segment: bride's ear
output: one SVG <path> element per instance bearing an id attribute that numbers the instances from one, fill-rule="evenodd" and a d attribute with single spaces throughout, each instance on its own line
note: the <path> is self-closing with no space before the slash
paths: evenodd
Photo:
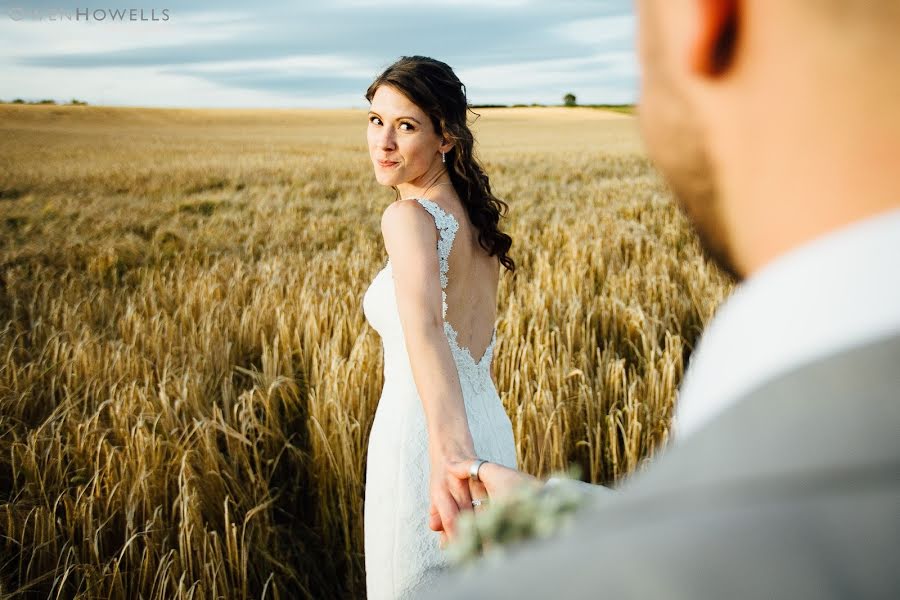
<path id="1" fill-rule="evenodd" d="M 449 152 L 453 148 L 454 144 L 445 137 L 442 139 L 442 143 L 438 150 L 443 153 Z"/>

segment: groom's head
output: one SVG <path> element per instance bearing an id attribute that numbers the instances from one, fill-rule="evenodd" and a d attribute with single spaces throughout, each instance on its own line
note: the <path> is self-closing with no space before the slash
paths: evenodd
<path id="1" fill-rule="evenodd" d="M 639 116 L 649 154 L 669 182 L 711 258 L 736 277 L 743 278 L 793 247 L 838 227 L 900 203 L 896 173 L 900 163 L 900 3 L 896 0 L 638 0 L 638 43 L 642 71 Z"/>

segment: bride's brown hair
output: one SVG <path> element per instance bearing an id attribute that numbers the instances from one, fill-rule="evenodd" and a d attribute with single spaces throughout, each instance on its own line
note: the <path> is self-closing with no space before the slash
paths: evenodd
<path id="1" fill-rule="evenodd" d="M 365 97 L 371 103 L 377 88 L 386 84 L 393 86 L 429 115 L 435 131 L 445 139 L 453 142 L 453 146 L 446 155 L 450 179 L 472 222 L 479 232 L 478 243 L 492 256 L 497 256 L 501 264 L 511 271 L 515 271 L 515 261 L 507 255 L 512 243 L 512 238 L 498 229 L 499 218 L 507 213 L 508 205 L 492 194 L 487 174 L 474 154 L 474 136 L 467 123 L 467 111 L 471 111 L 467 103 L 465 87 L 447 64 L 431 58 L 420 56 L 404 56 L 388 67 L 368 87 Z"/>

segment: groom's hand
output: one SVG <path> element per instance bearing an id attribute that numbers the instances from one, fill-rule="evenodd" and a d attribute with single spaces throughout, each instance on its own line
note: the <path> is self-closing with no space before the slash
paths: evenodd
<path id="1" fill-rule="evenodd" d="M 499 499 L 507 495 L 516 488 L 523 485 L 534 485 L 538 486 L 542 484 L 540 480 L 530 475 L 493 462 L 486 462 L 479 468 L 479 475 L 480 483 L 472 484 L 482 486 L 482 490 L 487 490 L 485 495 L 493 499 Z M 453 461 L 449 466 L 450 471 L 456 478 L 469 480 L 469 469 L 472 464 L 472 460 Z M 474 497 L 485 497 L 483 495 Z"/>

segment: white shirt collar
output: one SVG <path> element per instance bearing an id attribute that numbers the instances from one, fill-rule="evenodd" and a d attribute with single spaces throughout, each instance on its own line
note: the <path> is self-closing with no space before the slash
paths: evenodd
<path id="1" fill-rule="evenodd" d="M 673 426 L 676 443 L 701 428 L 711 419 L 758 385 L 793 368 L 857 344 L 900 332 L 900 208 L 853 224 L 809 242 L 773 261 L 737 287 L 732 295 L 717 310 L 693 354 L 678 395 Z"/>

